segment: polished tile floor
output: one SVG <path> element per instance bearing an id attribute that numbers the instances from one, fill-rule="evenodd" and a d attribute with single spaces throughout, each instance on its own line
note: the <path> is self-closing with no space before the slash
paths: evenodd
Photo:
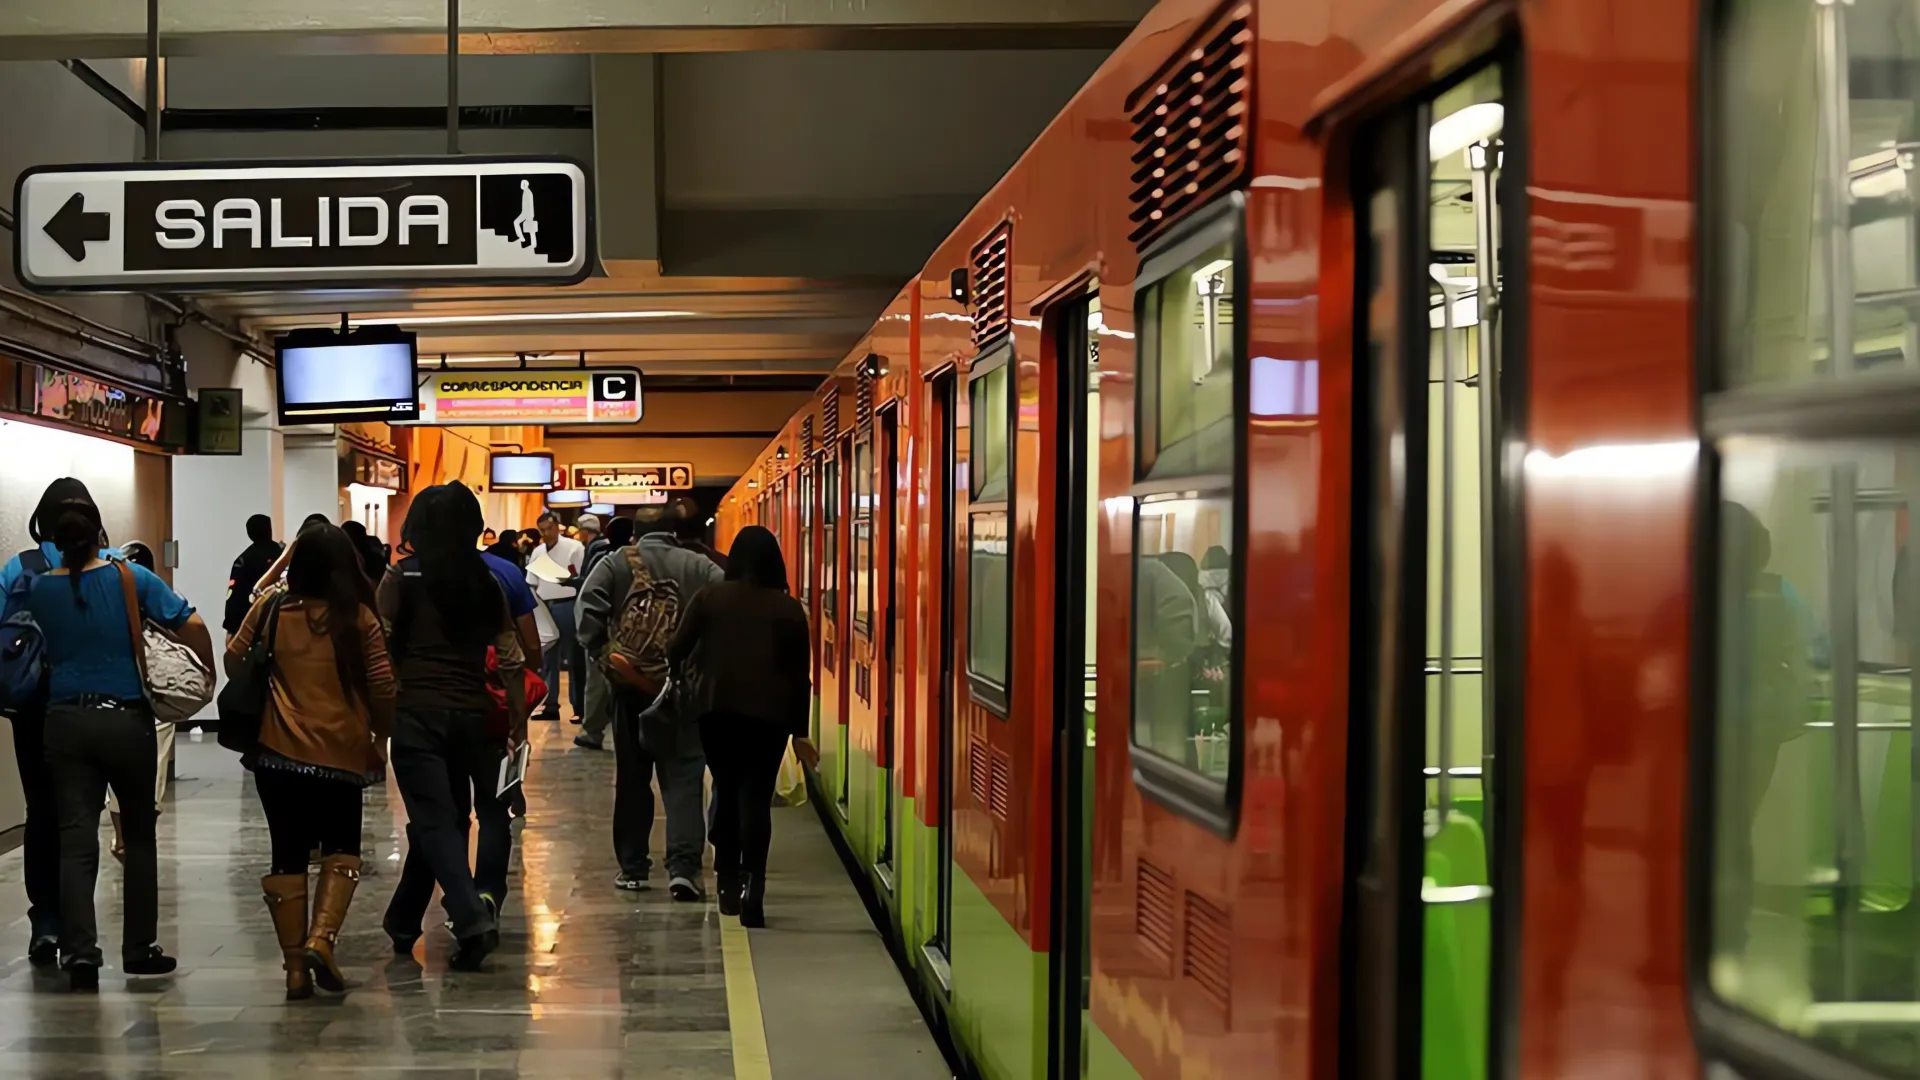
<path id="1" fill-rule="evenodd" d="M 448 936 L 429 933 L 412 956 L 394 957 L 378 922 L 398 869 L 405 813 L 393 788 L 369 790 L 364 821 L 366 870 L 338 950 L 353 989 L 343 997 L 284 1003 L 279 958 L 258 887 L 267 849 L 266 827 L 244 772 L 211 741 L 180 741 L 177 781 L 160 824 L 162 941 L 181 961 L 181 972 L 169 979 L 131 980 L 108 967 L 98 997 L 69 995 L 62 979 L 27 966 L 20 854 L 0 858 L 0 1077 L 254 1077 L 507 1078 L 625 1077 L 694 1080 L 735 1077 L 719 918 L 710 905 L 673 905 L 663 891 L 627 895 L 610 887 L 616 870 L 608 843 L 613 755 L 573 749 L 571 725 L 536 722 L 528 817 L 515 849 L 514 893 L 505 908 L 503 945 L 480 974 L 448 971 Z M 98 891 L 103 943 L 110 962 L 119 954 L 119 873 L 108 860 Z M 896 1024 L 919 1041 L 904 1048 L 916 1062 L 939 1062 L 915 1015 Z M 843 869 L 812 858 L 805 872 L 846 886 Z M 789 836 L 820 825 L 794 810 L 778 827 Z M 873 967 L 858 977 L 899 981 L 890 967 Z M 849 886 L 830 905 L 858 904 Z M 784 1067 L 775 1056 L 774 1076 L 812 1073 Z"/>

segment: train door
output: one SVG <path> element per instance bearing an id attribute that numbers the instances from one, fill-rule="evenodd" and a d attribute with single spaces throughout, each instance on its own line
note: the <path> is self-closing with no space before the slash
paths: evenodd
<path id="1" fill-rule="evenodd" d="M 854 653 L 850 629 L 852 619 L 844 621 L 835 615 L 835 635 L 841 643 L 838 687 L 837 729 L 839 773 L 836 806 L 842 820 L 848 817 L 851 766 L 850 701 L 854 672 Z M 830 528 L 835 534 L 836 549 L 842 548 L 848 538 L 837 535 L 842 531 L 841 518 L 851 518 L 845 497 L 860 489 L 858 481 L 847 482 L 854 470 L 854 438 L 849 432 L 835 452 L 838 481 L 834 494 L 836 522 Z M 852 563 L 854 558 L 836 559 L 828 568 L 835 580 L 837 593 L 843 581 L 852 590 L 851 575 L 843 570 L 843 563 Z M 844 606 L 851 608 L 858 606 L 858 600 Z"/>
<path id="2" fill-rule="evenodd" d="M 1048 328 L 1053 336 L 1058 409 L 1052 453 L 1057 476 L 1058 505 L 1071 511 L 1058 515 L 1056 529 L 1053 756 L 1055 783 L 1051 953 L 1050 1076 L 1055 1080 L 1079 1080 L 1087 1075 L 1091 968 L 1091 903 L 1095 673 L 1099 435 L 1094 421 L 1099 417 L 1098 330 L 1102 325 L 1096 284 L 1082 296 L 1061 301 L 1048 311 Z"/>
<path id="3" fill-rule="evenodd" d="M 1518 340 L 1502 303 L 1502 219 L 1515 194 L 1503 174 L 1520 175 L 1503 121 L 1517 83 L 1512 61 L 1484 64 L 1378 122 L 1359 143 L 1358 246 L 1356 392 L 1353 731 L 1350 747 L 1349 970 L 1356 972 L 1347 1001 L 1347 1045 L 1363 1077 L 1481 1080 L 1488 1076 L 1489 1042 L 1509 1033 L 1493 1021 L 1496 944 L 1514 921 L 1493 839 L 1510 826 L 1495 750 L 1517 734 L 1518 714 L 1496 690 L 1496 665 L 1512 661 L 1498 643 L 1513 640 L 1509 604 L 1521 581 L 1495 592 L 1498 556 L 1515 542 L 1500 507 L 1513 491 L 1500 466 L 1515 364 L 1503 364 L 1503 335 Z"/>
<path id="4" fill-rule="evenodd" d="M 882 822 L 875 863 L 885 884 L 892 887 L 896 792 L 899 769 L 895 757 L 898 696 L 895 692 L 898 633 L 898 537 L 896 533 L 900 486 L 898 480 L 898 404 L 890 404 L 878 411 L 879 467 L 874 527 L 876 538 L 877 631 L 874 642 L 876 749 L 881 776 Z"/>
<path id="5" fill-rule="evenodd" d="M 934 591 L 939 606 L 932 624 L 938 628 L 930 665 L 935 682 L 937 739 L 931 773 L 936 778 L 937 806 L 936 902 L 933 931 L 925 951 L 943 984 L 949 984 L 952 934 L 952 902 L 954 863 L 954 790 L 956 782 L 955 725 L 954 613 L 956 444 L 957 432 L 957 372 L 950 367 L 931 378 L 932 442 L 929 480 L 932 486 L 932 519 L 928 533 L 936 559 L 938 581 Z"/>

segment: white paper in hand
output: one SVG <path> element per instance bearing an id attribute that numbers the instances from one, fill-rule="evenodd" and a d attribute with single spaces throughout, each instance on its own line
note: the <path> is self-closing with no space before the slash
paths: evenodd
<path id="1" fill-rule="evenodd" d="M 558 583 L 571 576 L 571 570 L 554 560 L 546 549 L 542 548 L 532 557 L 527 566 L 527 571 L 547 582 Z"/>
<path id="2" fill-rule="evenodd" d="M 504 797 L 508 791 L 524 782 L 530 760 L 530 744 L 522 743 L 510 754 L 503 758 L 500 765 L 496 791 L 496 797 Z"/>

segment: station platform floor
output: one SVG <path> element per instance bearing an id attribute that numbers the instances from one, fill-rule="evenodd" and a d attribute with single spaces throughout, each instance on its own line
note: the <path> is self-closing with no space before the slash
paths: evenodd
<path id="1" fill-rule="evenodd" d="M 765 930 L 745 931 L 711 904 L 674 904 L 659 877 L 660 823 L 656 822 L 654 889 L 637 894 L 617 891 L 610 838 L 613 756 L 572 746 L 573 725 L 534 721 L 527 817 L 515 847 L 513 890 L 503 913 L 503 945 L 477 974 L 448 970 L 449 936 L 429 933 L 411 956 L 395 957 L 379 923 L 403 853 L 404 810 L 393 786 L 368 790 L 364 820 L 365 870 L 338 949 L 351 989 L 343 995 L 287 1004 L 274 940 L 258 884 L 269 849 L 265 824 L 245 771 L 209 738 L 179 741 L 177 776 L 160 823 L 162 944 L 181 959 L 180 971 L 165 979 L 130 979 L 119 973 L 120 870 L 104 853 L 97 908 L 108 962 L 98 996 L 68 994 L 63 976 L 33 969 L 23 957 L 28 935 L 20 851 L 0 855 L 0 1077 L 381 1078 L 385 1080 L 628 1078 L 675 1080 L 819 1080 L 864 1075 L 899 1080 L 947 1078 L 950 1071 L 812 808 L 777 810 Z"/>

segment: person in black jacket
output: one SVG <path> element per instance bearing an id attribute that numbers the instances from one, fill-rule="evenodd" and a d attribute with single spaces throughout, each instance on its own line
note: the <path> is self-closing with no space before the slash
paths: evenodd
<path id="1" fill-rule="evenodd" d="M 252 605 L 251 595 L 257 584 L 281 553 L 283 546 L 273 540 L 273 520 L 265 514 L 255 514 L 247 519 L 246 528 L 250 543 L 234 561 L 230 570 L 229 588 L 224 608 L 222 626 L 228 636 L 236 633 Z"/>
<path id="2" fill-rule="evenodd" d="M 692 680 L 703 749 L 714 780 L 714 810 L 710 830 L 721 914 L 737 914 L 745 927 L 764 927 L 765 874 L 772 829 L 771 806 L 778 773 L 790 738 L 797 757 L 809 767 L 817 766 L 819 755 L 809 740 L 811 653 L 806 610 L 788 592 L 787 574 L 777 539 L 764 527 L 748 526 L 737 535 L 728 556 L 725 580 L 698 591 L 687 605 L 667 653 L 676 680 Z"/>

